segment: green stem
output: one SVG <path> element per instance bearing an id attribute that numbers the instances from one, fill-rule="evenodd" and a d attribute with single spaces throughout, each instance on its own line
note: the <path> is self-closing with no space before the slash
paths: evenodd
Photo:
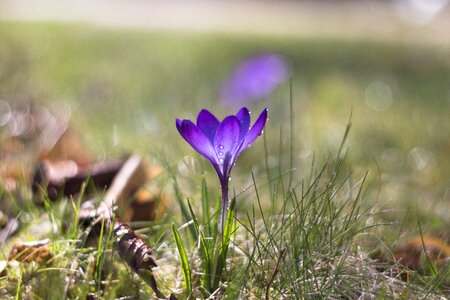
<path id="1" fill-rule="evenodd" d="M 221 207 L 221 213 L 219 225 L 219 232 L 221 236 L 223 235 L 228 209 L 229 204 L 228 191 L 228 180 L 222 184 L 221 185 L 222 198 Z"/>

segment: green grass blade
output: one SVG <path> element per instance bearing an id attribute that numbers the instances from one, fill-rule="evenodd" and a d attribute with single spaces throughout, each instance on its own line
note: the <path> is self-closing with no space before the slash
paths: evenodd
<path id="1" fill-rule="evenodd" d="M 227 213 L 226 222 L 224 227 L 224 231 L 222 237 L 217 258 L 213 288 L 215 289 L 218 287 L 226 261 L 228 248 L 232 234 L 234 233 L 234 219 L 235 201 L 234 197 Z"/>
<path id="2" fill-rule="evenodd" d="M 185 204 L 184 203 L 184 198 L 179 187 L 176 175 L 174 171 L 167 160 L 165 160 L 165 165 L 169 173 L 169 174 L 173 181 L 173 185 L 175 194 L 175 197 L 180 207 L 181 212 L 185 223 L 189 222 L 190 220 L 188 209 L 187 209 Z M 189 225 L 189 229 L 193 238 L 196 239 L 195 229 L 190 226 Z"/>
<path id="3" fill-rule="evenodd" d="M 213 237 L 217 236 L 218 230 L 218 226 L 219 218 L 221 210 L 221 198 L 217 196 L 216 200 L 214 212 L 212 219 L 211 228 L 210 226 L 211 236 Z"/>
<path id="4" fill-rule="evenodd" d="M 172 227 L 172 228 L 180 259 L 183 274 L 186 287 L 186 288 L 190 295 L 192 291 L 191 272 L 190 266 L 185 249 L 178 231 L 174 223 L 173 222 Z"/>
<path id="5" fill-rule="evenodd" d="M 209 236 L 211 232 L 210 231 L 211 226 L 210 205 L 210 201 L 206 183 L 206 181 L 203 177 L 202 184 L 201 198 L 202 204 L 202 214 L 203 224 L 205 227 L 205 232 L 206 236 Z"/>
<path id="6" fill-rule="evenodd" d="M 202 286 L 209 291 L 210 289 L 211 266 L 211 259 L 209 251 L 205 240 L 204 235 L 200 230 L 197 218 L 195 214 L 191 205 L 190 201 L 188 199 L 188 207 L 190 211 L 194 225 L 198 238 L 200 251 L 202 262 L 203 273 L 202 280 Z"/>
<path id="7" fill-rule="evenodd" d="M 98 241 L 96 256 L 96 273 L 97 287 L 97 291 L 101 291 L 101 276 L 103 268 L 104 256 L 105 243 L 106 243 L 103 239 L 105 231 L 105 219 L 101 219 L 101 226 Z"/>

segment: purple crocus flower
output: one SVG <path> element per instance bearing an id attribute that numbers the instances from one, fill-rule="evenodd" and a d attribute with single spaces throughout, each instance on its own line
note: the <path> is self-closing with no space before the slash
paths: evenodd
<path id="1" fill-rule="evenodd" d="M 221 100 L 229 104 L 233 104 L 261 100 L 271 94 L 278 85 L 286 81 L 289 77 L 290 71 L 290 67 L 286 59 L 279 55 L 272 53 L 266 53 L 253 56 L 238 65 L 229 79 L 225 81 L 220 91 L 220 96 Z"/>
<path id="2" fill-rule="evenodd" d="M 182 120 L 176 118 L 176 127 L 181 135 L 196 151 L 209 160 L 218 174 L 222 191 L 222 205 L 221 224 L 220 229 L 223 228 L 228 207 L 228 184 L 231 170 L 240 153 L 250 146 L 263 131 L 267 118 L 267 108 L 264 109 L 252 127 L 250 129 L 250 113 L 248 109 L 243 107 L 234 115 L 227 116 L 221 122 L 211 113 L 205 109 L 201 110 L 197 118 L 197 126 L 190 120 L 186 119 Z"/>

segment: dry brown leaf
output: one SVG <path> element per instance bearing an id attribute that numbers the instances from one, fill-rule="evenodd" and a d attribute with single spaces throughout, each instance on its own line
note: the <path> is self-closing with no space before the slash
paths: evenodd
<path id="1" fill-rule="evenodd" d="M 49 240 L 41 240 L 43 241 L 25 242 L 20 242 L 15 244 L 9 254 L 8 260 L 16 260 L 23 263 L 29 263 L 33 261 L 42 264 L 47 263 L 52 257 L 48 247 Z"/>
<path id="2" fill-rule="evenodd" d="M 131 199 L 131 203 L 124 213 L 122 218 L 125 220 L 134 222 L 145 221 L 153 221 L 159 218 L 163 215 L 167 208 L 170 202 L 170 197 L 162 192 L 159 187 L 155 186 L 150 187 L 145 187 L 141 188 L 135 193 Z"/>
<path id="3" fill-rule="evenodd" d="M 96 226 L 101 223 L 103 219 L 109 220 L 113 213 L 126 222 L 131 221 L 145 221 L 154 220 L 162 215 L 165 211 L 169 201 L 169 197 L 164 195 L 157 185 L 142 187 L 156 177 L 162 170 L 161 166 L 151 164 L 145 159 L 138 155 L 133 155 L 125 162 L 108 189 L 100 205 L 96 205 L 93 201 L 87 201 L 82 204 L 79 211 L 79 221 L 86 226 L 91 226 L 92 230 L 88 240 L 96 240 Z"/>
<path id="4" fill-rule="evenodd" d="M 67 128 L 67 131 L 63 126 L 64 130 L 63 132 L 56 132 L 51 133 L 53 136 L 49 138 L 40 140 L 39 160 L 46 160 L 54 162 L 69 160 L 76 162 L 76 164 L 82 167 L 87 167 L 93 160 L 93 155 L 87 152 L 80 135 L 72 128 Z"/>
<path id="5" fill-rule="evenodd" d="M 59 109 L 56 114 L 41 104 L 20 100 L 21 101 L 3 104 L 6 108 L 4 119 L 7 121 L 2 126 L 2 139 L 0 145 L 0 156 L 2 164 L 0 166 L 0 182 L 8 192 L 15 192 L 19 181 L 25 179 L 27 183 L 32 179 L 32 170 L 29 166 L 34 165 L 43 149 L 51 149 L 57 142 L 68 127 L 70 114 L 63 114 Z"/>
<path id="6" fill-rule="evenodd" d="M 148 193 L 142 191 L 141 195 L 139 191 L 142 186 L 156 177 L 162 170 L 161 166 L 152 165 L 145 159 L 138 155 L 132 155 L 125 163 L 114 179 L 106 193 L 103 200 L 103 213 L 107 215 L 113 211 L 121 218 L 125 221 L 130 221 L 140 213 L 139 217 L 143 220 L 153 220 L 158 214 L 157 210 L 160 209 L 165 210 L 158 205 L 169 199 L 163 199 L 162 192 L 157 189 Z M 134 204 L 135 201 L 138 196 L 138 203 Z M 143 209 L 138 213 L 136 211 Z"/>
<path id="7" fill-rule="evenodd" d="M 421 263 L 426 253 L 430 262 L 435 263 L 439 266 L 446 264 L 446 258 L 450 257 L 450 245 L 445 241 L 437 237 L 431 236 L 415 236 L 406 243 L 397 248 L 394 253 L 394 257 L 397 262 L 413 270 L 418 270 L 423 267 Z"/>
<path id="8" fill-rule="evenodd" d="M 42 199 L 43 195 L 42 192 L 47 195 L 50 199 L 54 200 L 61 194 L 67 196 L 75 195 L 80 192 L 84 183 L 89 180 L 95 187 L 98 191 L 102 191 L 109 186 L 118 172 L 124 164 L 124 160 L 109 160 L 95 164 L 90 167 L 82 167 L 76 164 L 76 162 L 71 160 L 52 162 L 44 160 L 40 164 L 34 175 L 33 182 L 33 190 L 37 195 L 36 199 Z"/>

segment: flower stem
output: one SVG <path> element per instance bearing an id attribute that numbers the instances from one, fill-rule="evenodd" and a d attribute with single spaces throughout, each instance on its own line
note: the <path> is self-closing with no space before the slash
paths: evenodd
<path id="1" fill-rule="evenodd" d="M 219 232 L 221 235 L 223 234 L 228 210 L 229 203 L 228 192 L 228 180 L 227 180 L 223 182 L 222 181 L 221 188 L 222 192 L 221 213 L 219 225 Z"/>
<path id="2" fill-rule="evenodd" d="M 212 290 L 217 289 L 222 271 L 223 267 L 223 263 L 221 261 L 221 254 L 219 254 L 223 251 L 224 239 L 224 234 L 227 217 L 228 211 L 229 202 L 228 193 L 228 179 L 221 182 L 221 190 L 222 194 L 221 203 L 221 209 L 220 218 L 218 224 L 218 230 L 219 234 L 216 238 L 218 239 L 218 245 L 215 249 L 215 256 L 212 276 L 211 279 Z"/>

